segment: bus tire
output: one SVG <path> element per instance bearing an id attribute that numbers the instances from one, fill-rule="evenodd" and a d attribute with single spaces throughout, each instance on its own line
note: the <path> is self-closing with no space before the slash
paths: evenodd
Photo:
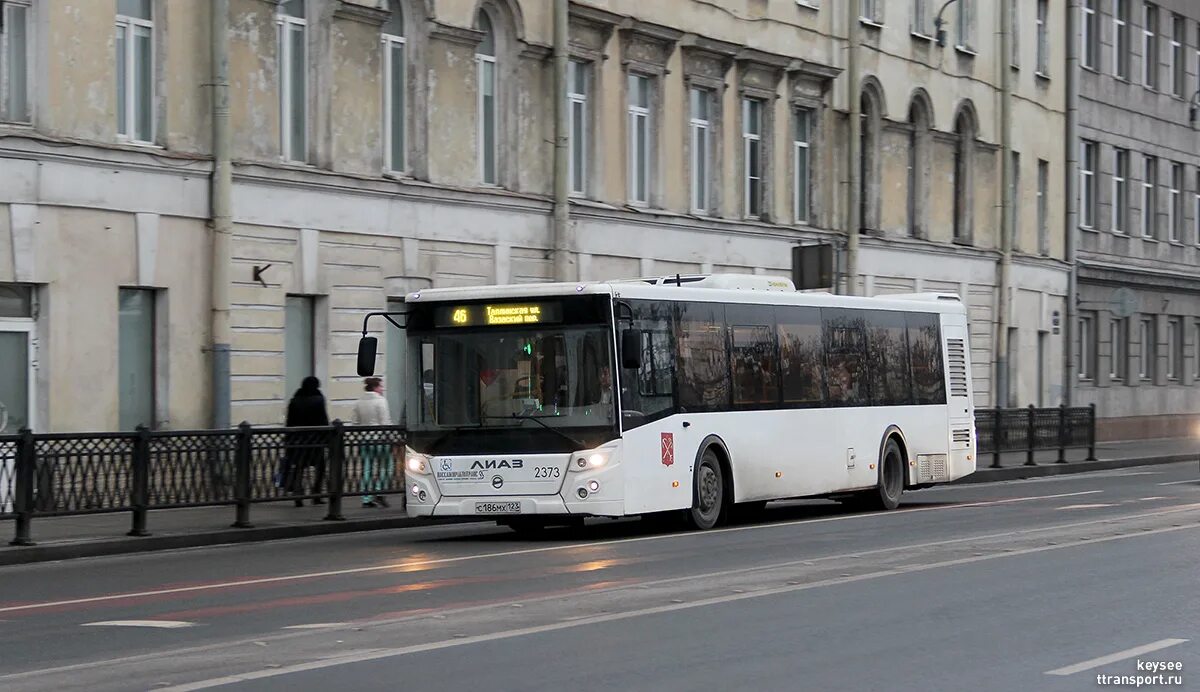
<path id="1" fill-rule="evenodd" d="M 882 452 L 879 467 L 879 476 L 876 489 L 865 493 L 865 499 L 870 509 L 879 510 L 892 510 L 898 507 L 904 489 L 905 477 L 905 464 L 904 455 L 898 443 L 894 437 L 890 437 L 887 441 Z"/>
<path id="2" fill-rule="evenodd" d="M 725 520 L 727 512 L 725 481 L 719 458 L 711 447 L 704 451 L 693 475 L 693 505 L 687 514 L 688 524 L 696 529 L 707 530 L 717 526 Z"/>

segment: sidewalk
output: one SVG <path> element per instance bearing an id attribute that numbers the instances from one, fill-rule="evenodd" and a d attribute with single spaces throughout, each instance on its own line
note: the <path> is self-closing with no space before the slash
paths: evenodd
<path id="1" fill-rule="evenodd" d="M 150 511 L 147 524 L 151 535 L 147 537 L 126 537 L 133 521 L 130 513 L 61 517 L 35 517 L 31 525 L 35 546 L 17 547 L 7 545 L 15 530 L 13 520 L 0 520 L 0 566 L 15 564 L 170 549 L 429 525 L 429 519 L 409 519 L 400 507 L 401 497 L 390 496 L 391 508 L 362 508 L 358 496 L 343 499 L 343 521 L 325 521 L 328 505 L 294 507 L 291 501 L 252 504 L 249 517 L 254 528 L 232 529 L 236 508 L 229 506 Z M 1189 438 L 1100 443 L 1096 447 L 1097 461 L 1085 462 L 1086 450 L 1067 450 L 1067 463 L 1056 463 L 1056 450 L 1035 455 L 1036 466 L 1025 466 L 1025 453 L 1004 454 L 1001 469 L 988 468 L 994 458 L 988 453 L 978 460 L 978 471 L 957 483 L 974 483 L 1092 471 L 1126 467 L 1200 460 L 1200 439 Z M 477 521 L 469 517 L 460 521 Z"/>

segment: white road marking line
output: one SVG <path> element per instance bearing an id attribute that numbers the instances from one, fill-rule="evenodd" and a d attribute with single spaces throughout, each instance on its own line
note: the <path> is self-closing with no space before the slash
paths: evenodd
<path id="1" fill-rule="evenodd" d="M 1096 668 L 1109 664 L 1178 645 L 1187 642 L 1187 639 L 1176 639 L 1172 638 L 1162 640 L 1141 646 L 1114 653 L 1109 655 L 1084 661 L 1080 663 L 1046 672 L 1047 675 L 1066 676 Z"/>
<path id="2" fill-rule="evenodd" d="M 872 580 L 882 577 L 926 571 L 938 568 L 963 565 L 1006 557 L 1031 554 L 1128 538 L 1129 534 L 1047 546 L 1040 546 L 1009 552 L 892 568 L 854 576 L 834 578 L 807 583 L 765 589 L 749 593 L 731 594 L 616 613 L 608 613 L 567 621 L 390 649 L 375 649 L 288 666 L 232 675 L 163 688 L 164 692 L 189 692 L 273 677 L 462 646 L 520 637 L 640 617 L 802 591 L 828 586 Z M 1137 534 L 1143 536 L 1197 528 L 1193 525 L 1185 527 L 1167 527 Z M 1164 640 L 1178 643 L 1186 640 Z M 1144 651 L 1134 650 L 1134 656 Z"/>
<path id="3" fill-rule="evenodd" d="M 1064 506 L 1056 508 L 1060 510 L 1091 509 L 1096 508 L 1100 508 L 1116 506 L 1115 504 L 1098 503 L 1096 504 L 1080 504 Z"/>
<path id="4" fill-rule="evenodd" d="M 600 548 L 616 545 L 661 540 L 676 539 L 745 531 L 766 530 L 800 525 L 878 517 L 900 517 L 908 514 L 933 511 L 990 506 L 1095 494 L 1105 491 L 1094 490 L 1048 495 L 1023 497 L 890 511 L 860 513 L 776 523 L 730 527 L 699 533 L 673 533 L 603 541 L 579 542 L 545 547 L 495 552 L 337 570 L 333 570 L 275 577 L 267 577 L 210 584 L 55 601 L 5 607 L 0 607 L 0 613 L 27 611 L 155 596 L 218 590 L 229 588 L 404 569 L 504 557 L 575 550 L 582 548 Z"/>
<path id="5" fill-rule="evenodd" d="M 100 627 L 104 626 L 125 627 L 136 627 L 162 629 L 175 629 L 193 627 L 197 623 L 182 621 L 146 620 L 116 620 L 114 621 L 108 621 L 85 623 L 80 626 L 87 627 Z"/>
<path id="6" fill-rule="evenodd" d="M 864 556 L 889 552 L 902 552 L 925 547 L 1030 534 L 1054 530 L 1060 530 L 1113 523 L 1114 519 L 1107 518 L 1043 526 L 1000 533 L 877 549 L 847 554 L 810 558 L 769 565 L 660 579 L 612 589 L 613 592 L 636 588 L 643 588 L 660 584 L 700 579 L 711 579 L 731 574 L 778 568 L 857 556 Z M 170 651 L 136 655 L 11 674 L 0 675 L 0 682 L 27 679 L 31 677 L 90 670 L 102 666 L 114 666 L 172 657 L 184 656 L 219 650 L 229 646 L 247 645 L 262 638 L 254 638 L 175 649 Z M 1121 517 L 1123 521 L 1170 515 L 1200 508 L 1200 502 L 1171 508 Z M 495 607 L 495 603 L 444 610 L 441 615 L 462 613 Z M 369 623 L 376 626 L 394 625 L 414 619 L 413 615 Z M 282 641 L 306 635 L 300 632 L 268 636 L 270 641 Z M 525 604 L 560 598 L 560 594 L 546 597 L 524 599 Z M 1192 526 L 1158 530 L 1123 536 L 1147 535 Z M 1105 542 L 1106 538 L 1089 542 Z"/>
<path id="7" fill-rule="evenodd" d="M 1153 496 L 1140 498 L 1139 497 L 1138 501 L 1150 501 L 1168 499 L 1172 499 L 1168 496 Z"/>
<path id="8" fill-rule="evenodd" d="M 1158 483 L 1159 486 L 1166 486 L 1184 484 L 1195 484 L 1200 485 L 1200 479 L 1188 479 L 1184 480 L 1170 482 Z"/>
<path id="9" fill-rule="evenodd" d="M 328 629 L 346 626 L 347 623 L 312 623 L 314 624 L 309 624 L 286 626 L 281 629 L 286 630 L 305 630 Z"/>

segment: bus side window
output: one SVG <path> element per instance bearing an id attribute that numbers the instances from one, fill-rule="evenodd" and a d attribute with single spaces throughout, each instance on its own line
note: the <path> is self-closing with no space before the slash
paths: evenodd
<path id="1" fill-rule="evenodd" d="M 914 404 L 942 404 L 946 403 L 939 320 L 938 314 L 916 313 L 908 313 L 906 318 L 912 374 L 913 396 Z"/>
<path id="2" fill-rule="evenodd" d="M 796 307 L 781 307 L 777 309 L 778 335 L 783 402 L 787 407 L 809 407 L 820 406 L 824 403 L 825 374 L 821 316 L 818 308 Z"/>
<path id="3" fill-rule="evenodd" d="M 847 309 L 823 309 L 821 311 L 824 324 L 824 336 L 826 355 L 829 402 L 830 406 L 865 406 L 869 404 L 869 393 L 868 370 L 866 366 L 866 348 L 864 311 Z"/>
<path id="4" fill-rule="evenodd" d="M 912 394 L 910 380 L 909 351 L 906 326 L 906 318 L 904 312 L 872 310 L 866 312 L 867 326 L 867 364 L 870 375 L 872 404 L 878 406 L 908 405 L 912 403 Z"/>

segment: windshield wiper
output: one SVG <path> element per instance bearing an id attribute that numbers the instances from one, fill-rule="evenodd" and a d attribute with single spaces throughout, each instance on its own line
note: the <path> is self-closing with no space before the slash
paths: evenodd
<path id="1" fill-rule="evenodd" d="M 509 416 L 483 415 L 482 419 L 506 420 L 513 419 L 522 421 L 531 420 L 537 423 L 546 429 L 560 436 L 575 445 L 577 450 L 584 449 L 588 446 L 570 435 L 542 421 L 541 418 L 554 416 L 519 415 L 514 413 Z"/>

